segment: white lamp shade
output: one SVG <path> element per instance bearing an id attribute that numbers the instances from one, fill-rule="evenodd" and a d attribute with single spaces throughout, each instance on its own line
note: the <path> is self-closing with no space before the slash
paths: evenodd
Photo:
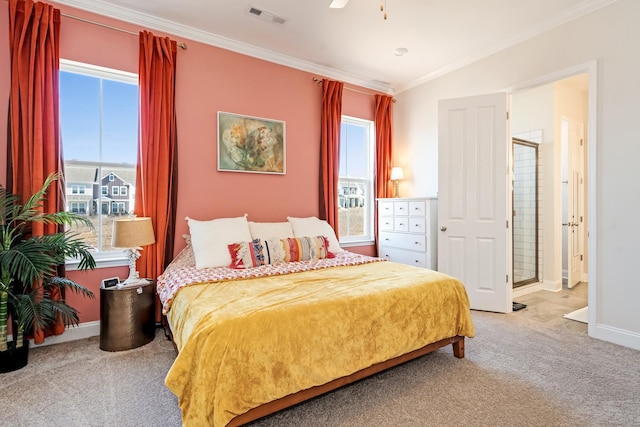
<path id="1" fill-rule="evenodd" d="M 151 218 L 145 217 L 128 218 L 118 219 L 113 222 L 113 247 L 122 248 L 135 248 L 155 243 L 155 238 Z"/>
<path id="2" fill-rule="evenodd" d="M 393 167 L 391 173 L 391 177 L 390 179 L 394 181 L 399 180 L 403 180 L 404 178 L 403 171 L 401 167 Z"/>

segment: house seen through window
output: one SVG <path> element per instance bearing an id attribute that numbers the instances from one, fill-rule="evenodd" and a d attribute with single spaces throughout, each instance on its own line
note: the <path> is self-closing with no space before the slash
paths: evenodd
<path id="1" fill-rule="evenodd" d="M 60 122 L 64 159 L 67 210 L 88 216 L 95 228 L 75 226 L 75 231 L 98 252 L 107 252 L 115 250 L 112 246 L 112 224 L 115 218 L 133 213 L 135 200 L 138 122 L 138 76 L 134 74 L 65 60 L 61 60 L 60 75 Z"/>
<path id="2" fill-rule="evenodd" d="M 343 116 L 341 124 L 338 194 L 339 218 L 339 235 L 341 243 L 373 241 L 374 195 L 373 186 L 375 150 L 374 134 L 374 125 L 372 121 Z"/>

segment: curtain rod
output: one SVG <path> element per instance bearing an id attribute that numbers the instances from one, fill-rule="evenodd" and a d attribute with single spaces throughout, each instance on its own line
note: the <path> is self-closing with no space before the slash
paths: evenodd
<path id="1" fill-rule="evenodd" d="M 79 17 L 63 13 L 61 13 L 62 16 L 76 20 L 95 25 L 110 29 L 129 34 L 137 36 L 139 35 L 138 33 L 117 27 L 102 23 Z M 176 45 L 184 50 L 188 49 L 186 43 L 179 43 Z"/>
<path id="2" fill-rule="evenodd" d="M 376 95 L 373 93 L 364 91 L 349 87 L 345 85 L 346 86 L 343 86 L 344 89 L 363 94 L 368 95 Z M 312 80 L 318 84 L 318 85 L 322 83 L 323 79 L 314 76 Z M 392 102 L 396 102 L 396 98 L 392 98 Z"/>

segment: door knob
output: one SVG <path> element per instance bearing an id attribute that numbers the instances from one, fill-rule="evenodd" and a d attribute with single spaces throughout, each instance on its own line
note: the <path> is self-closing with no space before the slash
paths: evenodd
<path id="1" fill-rule="evenodd" d="M 447 227 L 445 226 L 441 226 L 440 229 L 442 231 L 446 231 L 447 229 Z"/>

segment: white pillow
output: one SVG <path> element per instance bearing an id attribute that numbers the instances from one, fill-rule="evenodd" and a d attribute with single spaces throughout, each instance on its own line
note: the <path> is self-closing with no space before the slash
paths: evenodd
<path id="1" fill-rule="evenodd" d="M 291 217 L 287 217 L 288 221 L 290 222 L 294 232 L 295 237 L 302 237 L 325 236 L 329 242 L 329 250 L 334 253 L 344 252 L 344 250 L 340 247 L 339 242 L 332 227 L 324 220 L 321 220 L 316 217 L 299 218 Z"/>
<path id="2" fill-rule="evenodd" d="M 264 240 L 273 239 L 273 238 L 280 239 L 295 237 L 292 226 L 288 221 L 280 222 L 257 222 L 249 221 L 248 223 L 253 240 L 257 238 Z"/>
<path id="3" fill-rule="evenodd" d="M 251 241 L 251 235 L 247 220 L 245 216 L 234 218 L 222 218 L 206 221 L 199 221 L 186 217 L 189 227 L 196 266 L 196 270 L 211 267 L 229 266 L 231 263 L 231 258 L 228 247 L 229 244 L 239 242 Z"/>

